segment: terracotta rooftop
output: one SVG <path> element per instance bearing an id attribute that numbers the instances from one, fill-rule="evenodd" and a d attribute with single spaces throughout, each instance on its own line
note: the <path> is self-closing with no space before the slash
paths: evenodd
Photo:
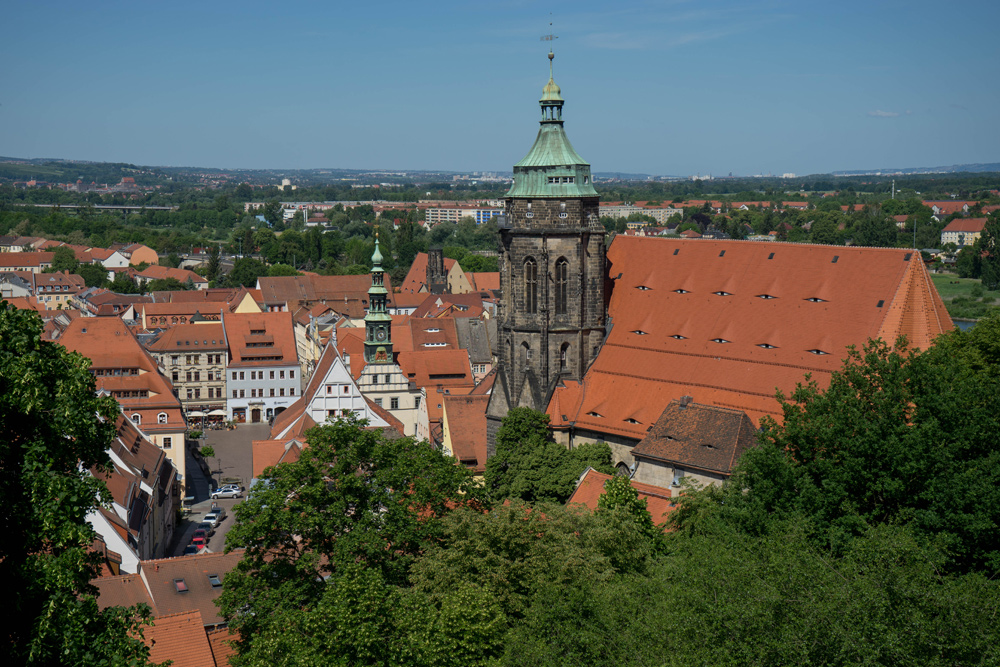
<path id="1" fill-rule="evenodd" d="M 150 648 L 150 660 L 154 663 L 162 663 L 170 660 L 172 667 L 217 667 L 199 612 L 196 610 L 156 617 L 153 626 L 144 629 L 144 641 Z"/>
<path id="2" fill-rule="evenodd" d="M 646 499 L 647 508 L 655 525 L 664 525 L 668 516 L 675 508 L 672 502 L 672 493 L 670 489 L 637 482 L 630 480 L 631 486 L 637 490 L 640 499 Z M 581 476 L 576 489 L 566 504 L 578 503 L 582 504 L 593 510 L 598 509 L 598 502 L 600 497 L 604 492 L 604 484 L 613 477 L 588 467 Z"/>
<path id="3" fill-rule="evenodd" d="M 309 306 L 319 303 L 323 303 L 339 313 L 355 319 L 364 317 L 371 283 L 370 274 L 356 275 L 328 276 L 312 275 L 272 277 L 261 277 L 258 281 L 262 302 L 269 304 L 287 303 L 288 310 L 294 312 L 302 306 Z M 390 277 L 387 273 L 384 278 L 386 287 L 389 291 L 388 303 L 392 304 L 392 289 Z"/>
<path id="4" fill-rule="evenodd" d="M 230 353 L 229 368 L 244 366 L 273 366 L 298 364 L 298 358 L 291 313 L 287 312 L 244 313 L 228 313 L 224 314 L 224 322 Z"/>
<path id="5" fill-rule="evenodd" d="M 479 317 L 484 313 L 483 299 L 478 291 L 466 294 L 429 294 L 411 315 L 414 317 Z"/>
<path id="6" fill-rule="evenodd" d="M 987 222 L 987 218 L 984 217 L 980 218 L 957 218 L 949 223 L 941 232 L 954 232 L 977 233 L 982 233 Z"/>
<path id="7" fill-rule="evenodd" d="M 141 561 L 139 574 L 145 582 L 154 604 L 155 614 L 159 616 L 200 610 L 204 626 L 213 626 L 225 622 L 215 604 L 222 591 L 222 584 L 229 571 L 233 569 L 242 556 L 242 549 L 226 553 L 214 553 L 206 552 L 194 555 L 145 561 Z"/>
<path id="8" fill-rule="evenodd" d="M 742 452 L 756 444 L 756 428 L 744 412 L 716 406 L 698 404 L 681 399 L 671 401 L 645 437 L 632 451 L 634 457 L 660 461 L 705 471 L 729 474 Z"/>
<path id="9" fill-rule="evenodd" d="M 641 440 L 670 401 L 691 394 L 697 402 L 744 411 L 756 425 L 764 414 L 780 418 L 779 406 L 774 397 L 777 388 L 789 393 L 809 372 L 822 388 L 841 364 L 849 345 L 861 346 L 871 337 L 894 342 L 899 335 L 906 335 L 911 346 L 926 349 L 937 335 L 954 327 L 920 257 L 909 250 L 710 240 L 691 241 L 617 236 L 607 252 L 612 286 L 608 311 L 614 327 L 581 384 L 569 381 L 555 391 L 548 408 L 554 428 L 574 426 Z"/>
<path id="10" fill-rule="evenodd" d="M 487 458 L 486 410 L 490 395 L 444 395 L 443 410 L 446 418 L 446 425 L 452 445 L 452 453 L 460 463 L 478 472 L 484 472 Z"/>

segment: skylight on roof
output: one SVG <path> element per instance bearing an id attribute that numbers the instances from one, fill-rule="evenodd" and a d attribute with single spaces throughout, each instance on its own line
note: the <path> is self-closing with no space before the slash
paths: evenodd
<path id="1" fill-rule="evenodd" d="M 725 344 L 731 342 L 727 340 L 722 338 L 715 338 L 710 340 L 713 342 L 723 344 Z"/>
<path id="2" fill-rule="evenodd" d="M 641 291 L 647 291 L 651 289 L 650 287 L 644 285 L 640 285 L 635 288 L 638 289 Z"/>
<path id="3" fill-rule="evenodd" d="M 438 328 L 429 328 L 424 330 L 426 331 L 424 332 L 432 333 L 436 333 L 440 332 L 440 329 Z"/>
<path id="4" fill-rule="evenodd" d="M 670 337 L 675 339 L 682 340 L 686 339 L 686 337 L 682 335 L 678 334 L 673 334 L 675 335 L 671 335 Z"/>
<path id="5" fill-rule="evenodd" d="M 209 574 L 208 576 L 210 583 L 213 588 L 217 588 L 222 586 L 222 581 L 218 574 Z"/>
<path id="6" fill-rule="evenodd" d="M 630 332 L 639 335 L 648 335 L 647 332 L 637 329 Z"/>
<path id="7" fill-rule="evenodd" d="M 777 346 L 765 343 L 762 343 L 757 345 L 757 346 L 762 348 L 765 349 L 776 349 Z"/>
<path id="8" fill-rule="evenodd" d="M 829 353 L 819 349 L 811 349 L 807 351 L 809 352 L 816 355 L 825 355 L 829 354 Z"/>
<path id="9" fill-rule="evenodd" d="M 713 293 L 714 295 L 723 296 L 729 296 L 733 294 L 722 290 L 714 292 Z"/>
<path id="10" fill-rule="evenodd" d="M 184 579 L 180 578 L 178 579 L 174 579 L 173 581 L 175 588 L 178 593 L 184 593 L 189 591 Z"/>
<path id="11" fill-rule="evenodd" d="M 809 297 L 811 298 L 807 298 L 804 300 L 811 302 L 826 302 L 826 300 L 818 297 Z"/>
<path id="12" fill-rule="evenodd" d="M 689 291 L 684 289 L 675 289 L 674 292 L 680 294 L 685 294 L 689 293 Z"/>

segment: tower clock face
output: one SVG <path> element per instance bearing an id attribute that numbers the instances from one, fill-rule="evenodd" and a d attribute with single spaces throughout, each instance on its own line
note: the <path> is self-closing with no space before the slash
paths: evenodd
<path id="1" fill-rule="evenodd" d="M 384 341 L 386 337 L 386 333 L 384 329 L 378 329 L 376 333 L 376 339 L 379 341 Z"/>

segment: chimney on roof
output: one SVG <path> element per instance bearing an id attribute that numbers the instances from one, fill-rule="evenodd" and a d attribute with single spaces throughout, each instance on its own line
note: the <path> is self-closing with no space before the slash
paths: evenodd
<path id="1" fill-rule="evenodd" d="M 679 407 L 684 410 L 693 400 L 692 396 L 688 395 L 686 396 L 682 396 L 679 401 Z"/>

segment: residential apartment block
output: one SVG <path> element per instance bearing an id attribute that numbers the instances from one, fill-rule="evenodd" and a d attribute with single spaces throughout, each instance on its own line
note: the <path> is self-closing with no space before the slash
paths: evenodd
<path id="1" fill-rule="evenodd" d="M 152 343 L 147 346 L 166 376 L 170 378 L 181 404 L 187 413 L 197 411 L 205 413 L 218 410 L 225 411 L 227 406 L 227 387 L 228 347 L 222 323 L 205 322 L 207 323 L 178 325 L 166 330 Z"/>

